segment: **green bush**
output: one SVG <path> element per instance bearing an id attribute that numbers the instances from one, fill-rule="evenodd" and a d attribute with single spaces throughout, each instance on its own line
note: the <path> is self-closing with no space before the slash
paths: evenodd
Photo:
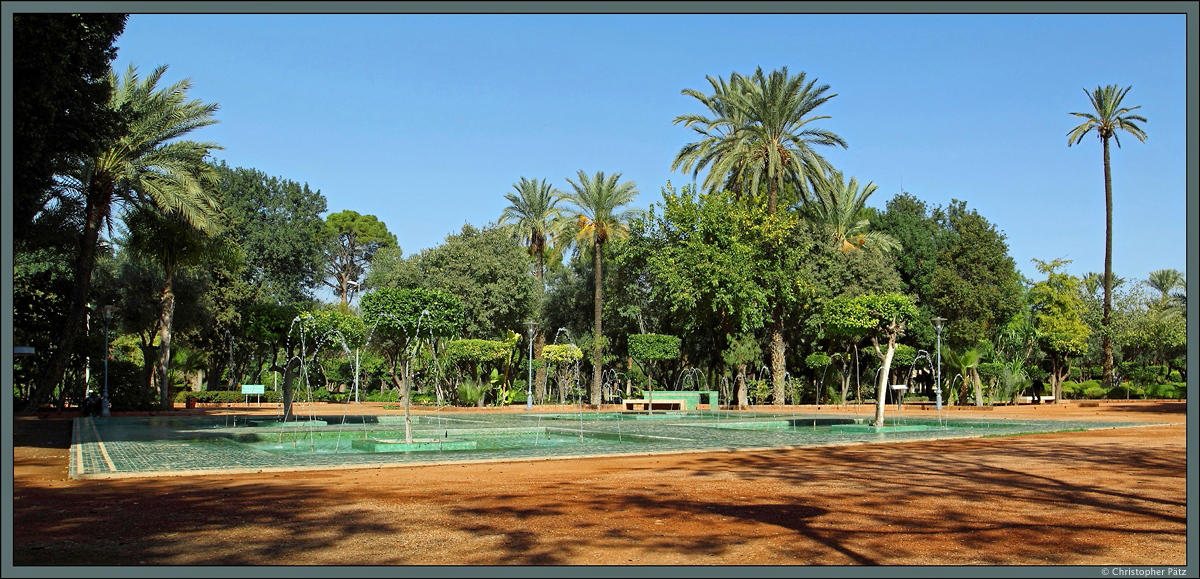
<path id="1" fill-rule="evenodd" d="M 810 368 L 822 368 L 829 365 L 831 362 L 831 358 L 823 352 L 815 352 L 808 355 L 805 359 L 806 366 Z"/>
<path id="2" fill-rule="evenodd" d="M 1064 381 L 1061 386 L 1061 391 L 1064 397 L 1077 397 L 1080 391 L 1078 383 L 1071 381 Z"/>
<path id="3" fill-rule="evenodd" d="M 1146 388 L 1142 386 L 1134 384 L 1130 382 L 1123 382 L 1122 384 L 1114 386 L 1108 393 L 1108 398 L 1129 399 L 1137 399 L 1144 398 L 1146 394 Z"/>
<path id="4" fill-rule="evenodd" d="M 459 384 L 457 390 L 460 403 L 467 406 L 477 406 L 491 385 L 484 383 L 478 383 L 468 380 Z"/>
<path id="5" fill-rule="evenodd" d="M 628 343 L 629 355 L 635 359 L 646 362 L 650 361 L 673 360 L 679 358 L 681 339 L 675 336 L 659 334 L 633 334 L 628 336 Z"/>
<path id="6" fill-rule="evenodd" d="M 1180 396 L 1175 383 L 1167 383 L 1165 384 L 1153 384 L 1146 387 L 1145 391 L 1146 397 L 1157 399 L 1175 399 Z"/>

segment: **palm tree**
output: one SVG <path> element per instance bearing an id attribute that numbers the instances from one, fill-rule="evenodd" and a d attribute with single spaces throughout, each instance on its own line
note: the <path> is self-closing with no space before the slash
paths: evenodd
<path id="1" fill-rule="evenodd" d="M 530 254 L 538 259 L 538 265 L 535 273 L 540 283 L 544 278 L 545 254 L 547 247 L 555 242 L 563 227 L 562 209 L 556 206 L 563 198 L 563 193 L 555 189 L 544 180 L 538 181 L 521 177 L 519 183 L 513 184 L 516 193 L 506 193 L 505 198 L 511 203 L 503 211 L 498 223 L 510 226 L 517 239 L 526 245 Z"/>
<path id="2" fill-rule="evenodd" d="M 1160 302 L 1165 303 L 1172 301 L 1177 303 L 1181 301 L 1181 294 L 1179 290 L 1186 289 L 1185 278 L 1182 272 L 1174 269 L 1161 269 L 1150 272 L 1147 284 L 1152 288 L 1160 292 L 1161 296 Z"/>
<path id="3" fill-rule="evenodd" d="M 974 387 L 975 406 L 982 406 L 982 391 L 980 378 L 978 372 L 978 366 L 981 360 L 979 351 L 974 348 L 965 349 L 961 354 L 957 354 L 948 348 L 943 348 L 942 357 L 954 372 L 963 380 L 959 400 L 961 405 L 965 405 L 966 391 L 968 382 Z"/>
<path id="4" fill-rule="evenodd" d="M 114 200 L 149 203 L 166 213 L 175 213 L 197 229 L 208 230 L 214 226 L 218 212 L 216 199 L 208 185 L 215 179 L 215 172 L 205 159 L 211 150 L 220 149 L 218 145 L 177 139 L 196 129 L 217 123 L 212 117 L 219 106 L 185 98 L 191 82 L 185 79 L 159 91 L 157 84 L 166 70 L 165 66 L 157 68 L 143 81 L 132 65 L 121 80 L 110 70 L 109 81 L 114 88 L 108 106 L 121 114 L 127 124 L 122 134 L 94 157 L 83 163 L 75 174 L 64 176 L 64 188 L 85 199 L 85 218 L 74 273 L 75 282 L 67 317 L 58 345 L 29 400 L 29 407 L 36 408 L 41 398 L 59 382 L 74 349 L 76 338 L 83 326 L 101 227 L 109 221 Z"/>
<path id="5" fill-rule="evenodd" d="M 601 323 L 602 301 L 602 274 L 603 246 L 608 240 L 626 238 L 629 233 L 629 221 L 641 213 L 637 210 L 617 210 L 631 202 L 638 192 L 633 181 L 620 182 L 621 173 L 617 173 L 606 178 L 604 172 L 598 172 L 591 178 L 581 169 L 578 173 L 579 184 L 567 179 L 575 191 L 565 194 L 565 199 L 577 206 L 569 209 L 574 218 L 571 228 L 575 244 L 579 247 L 589 246 L 593 249 L 594 277 L 595 284 L 594 303 L 593 376 L 590 394 L 591 405 L 601 404 L 601 364 L 602 328 Z"/>
<path id="6" fill-rule="evenodd" d="M 710 163 L 714 163 L 722 158 L 727 148 L 736 142 L 734 135 L 738 129 L 749 124 L 741 109 L 730 105 L 735 87 L 720 77 L 706 76 L 714 91 L 712 96 L 693 89 L 683 89 L 682 94 L 694 97 L 707 107 L 713 115 L 712 119 L 696 114 L 681 115 L 674 120 L 674 124 L 682 123 L 702 136 L 702 140 L 684 146 L 673 161 L 671 169 L 691 170 L 693 179 Z M 709 172 L 704 184 L 709 191 L 714 191 L 721 186 L 721 178 L 726 177 L 722 185 L 740 198 L 742 191 L 739 166 L 724 175 L 715 170 Z M 741 76 L 735 73 L 731 77 L 736 83 Z"/>
<path id="7" fill-rule="evenodd" d="M 716 116 L 711 119 L 693 115 L 678 116 L 674 122 L 683 123 L 706 137 L 702 141 L 685 146 L 677 155 L 672 168 L 694 169 L 694 174 L 704 167 L 712 165 L 703 186 L 712 192 L 732 180 L 748 186 L 749 191 L 758 193 L 761 183 L 767 187 L 769 213 L 775 213 L 780 190 L 789 183 L 802 188 L 804 175 L 825 170 L 829 165 L 812 147 L 818 145 L 848 147 L 843 139 L 830 131 L 806 127 L 813 121 L 830 118 L 826 116 L 809 116 L 813 110 L 837 94 L 826 95 L 829 85 L 815 86 L 816 80 L 806 82 L 805 72 L 793 77 L 789 75 L 786 66 L 765 76 L 760 66 L 750 78 L 733 72 L 728 83 L 708 77 L 716 93 L 709 98 L 690 89 L 682 93 L 696 97 Z"/>
<path id="8" fill-rule="evenodd" d="M 163 213 L 155 207 L 142 204 L 136 206 L 124 216 L 124 244 L 131 251 L 149 257 L 161 267 L 164 275 L 164 281 L 159 300 L 159 318 L 156 326 L 159 339 L 159 351 L 154 373 L 160 396 L 160 405 L 164 410 L 172 408 L 169 380 L 175 304 L 174 283 L 175 274 L 180 267 L 199 264 L 211 259 L 233 260 L 234 250 L 220 238 L 215 235 L 220 231 L 214 227 L 205 232 L 197 229 L 177 214 Z"/>
<path id="9" fill-rule="evenodd" d="M 1147 135 L 1136 123 L 1147 123 L 1146 118 L 1129 113 L 1141 106 L 1121 107 L 1121 102 L 1131 87 L 1122 88 L 1116 85 L 1110 85 L 1103 87 L 1098 87 L 1090 93 L 1085 89 L 1096 114 L 1075 112 L 1070 113 L 1086 120 L 1068 133 L 1068 147 L 1081 142 L 1085 135 L 1094 130 L 1102 143 L 1106 218 L 1104 288 L 1104 295 L 1102 315 L 1102 325 L 1106 330 L 1111 328 L 1112 259 L 1112 191 L 1109 138 L 1113 138 L 1120 148 L 1118 132 L 1122 130 L 1131 134 L 1141 142 L 1145 142 Z M 1103 378 L 1101 383 L 1105 389 L 1111 388 L 1113 359 L 1111 332 L 1105 331 L 1102 335 Z"/>
<path id="10" fill-rule="evenodd" d="M 519 182 L 513 185 L 516 193 L 508 193 L 504 196 L 511 204 L 504 209 L 498 224 L 510 227 L 517 239 L 526 244 L 529 253 L 537 258 L 537 267 L 535 274 L 538 280 L 539 293 L 544 290 L 544 267 L 547 248 L 556 244 L 566 223 L 562 216 L 562 211 L 557 205 L 563 198 L 563 193 L 555 189 L 544 180 L 538 181 L 521 177 Z M 535 360 L 544 361 L 545 331 L 538 326 L 533 337 L 533 354 Z M 536 398 L 542 400 L 545 392 L 546 378 L 545 367 L 541 365 L 536 372 Z"/>
<path id="11" fill-rule="evenodd" d="M 801 213 L 806 217 L 827 227 L 835 245 L 843 254 L 866 247 L 885 253 L 901 247 L 895 239 L 885 233 L 869 230 L 869 221 L 859 217 L 869 196 L 875 192 L 877 186 L 870 182 L 860 189 L 856 179 L 852 177 L 849 183 L 845 183 L 841 172 L 831 171 L 827 174 L 809 174 L 809 182 L 815 199 L 801 207 Z"/>

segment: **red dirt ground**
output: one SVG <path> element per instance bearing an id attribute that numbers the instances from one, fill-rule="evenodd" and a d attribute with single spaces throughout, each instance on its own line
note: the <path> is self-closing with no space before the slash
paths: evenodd
<path id="1" fill-rule="evenodd" d="M 68 479 L 70 422 L 54 415 L 20 415 L 14 421 L 13 565 L 1185 565 L 1186 561 L 1186 405 L 1182 403 L 1109 403 L 1093 408 L 1074 405 L 998 407 L 989 416 L 1171 423 L 1167 425 L 962 440 L 757 451 L 332 471 L 77 481 Z M 905 408 L 905 416 L 932 416 L 932 412 Z M 982 417 L 982 413 L 953 409 L 949 415 Z M 229 410 L 213 408 L 185 412 L 214 414 Z"/>

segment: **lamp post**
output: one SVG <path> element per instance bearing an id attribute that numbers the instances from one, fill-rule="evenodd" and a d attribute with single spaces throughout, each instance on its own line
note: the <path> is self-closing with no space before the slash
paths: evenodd
<path id="1" fill-rule="evenodd" d="M 937 333 L 937 355 L 938 359 L 937 366 L 937 374 L 935 380 L 936 404 L 936 408 L 939 412 L 942 407 L 940 373 L 941 359 L 940 352 L 941 332 L 946 318 L 938 317 L 933 317 L 931 321 L 935 328 Z"/>
<path id="2" fill-rule="evenodd" d="M 533 322 L 531 321 L 527 323 L 529 324 L 528 340 L 529 344 L 528 349 L 528 372 L 527 387 L 526 410 L 532 410 L 532 374 L 533 356 L 532 352 L 533 334 Z"/>
<path id="3" fill-rule="evenodd" d="M 112 315 L 113 311 L 117 309 L 114 305 L 106 305 L 100 308 L 105 321 L 105 346 L 104 369 L 104 384 L 101 402 L 101 416 L 106 417 L 110 416 L 110 411 L 108 389 L 108 370 L 109 348 L 108 328 Z"/>

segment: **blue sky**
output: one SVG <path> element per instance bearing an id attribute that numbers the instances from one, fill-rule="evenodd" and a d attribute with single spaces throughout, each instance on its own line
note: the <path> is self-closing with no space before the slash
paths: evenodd
<path id="1" fill-rule="evenodd" d="M 1160 267 L 1186 271 L 1186 22 L 1183 14 L 913 15 L 537 15 L 133 14 L 118 42 L 117 70 L 134 63 L 144 75 L 161 63 L 171 66 L 164 80 L 192 79 L 191 96 L 220 104 L 219 124 L 193 133 L 193 138 L 221 143 L 217 159 L 307 184 L 325 194 L 331 212 L 349 209 L 378 216 L 395 233 L 406 256 L 439 244 L 466 223 L 481 226 L 498 218 L 520 177 L 543 179 L 566 191 L 578 171 L 618 173 L 639 186 L 638 207 L 659 201 L 667 180 L 679 187 L 692 177 L 669 171 L 673 157 L 694 133 L 671 122 L 677 115 L 706 112 L 681 89 L 708 90 L 707 77 L 786 68 L 828 85 L 838 95 L 817 110 L 830 117 L 816 124 L 845 138 L 850 148 L 822 152 L 844 174 L 879 185 L 869 204 L 881 208 L 902 188 L 934 207 L 963 199 L 1004 233 L 1020 272 L 1041 279 L 1029 259 L 1071 259 L 1070 273 L 1103 272 L 1104 215 L 1101 146 L 1094 136 L 1068 148 L 1066 135 L 1079 121 L 1068 113 L 1092 111 L 1084 90 L 1111 83 L 1132 87 L 1124 102 L 1146 118 L 1147 143 L 1124 135 L 1112 155 L 1114 198 L 1114 273 L 1139 280 Z"/>

